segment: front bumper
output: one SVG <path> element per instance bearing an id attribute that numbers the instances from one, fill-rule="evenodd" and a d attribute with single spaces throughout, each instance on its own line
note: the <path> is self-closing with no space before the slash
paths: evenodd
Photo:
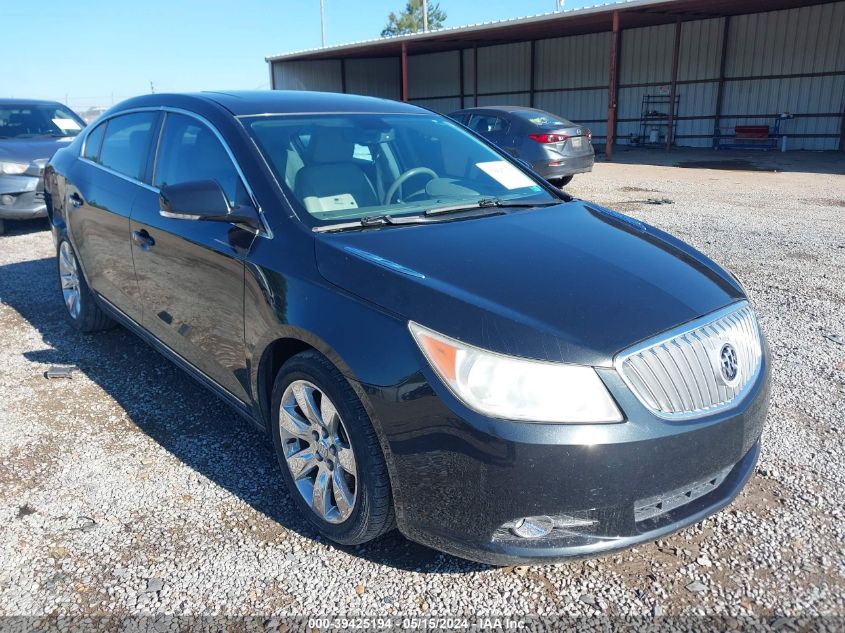
<path id="1" fill-rule="evenodd" d="M 43 180 L 38 177 L 24 175 L 20 176 L 0 176 L 0 219 L 24 220 L 35 218 L 46 217 L 47 211 L 44 195 Z"/>
<path id="2" fill-rule="evenodd" d="M 732 409 L 693 421 L 671 422 L 654 417 L 636 399 L 613 370 L 600 370 L 603 379 L 628 418 L 624 423 L 600 425 L 558 425 L 517 423 L 487 419 L 466 409 L 431 376 L 419 376 L 398 391 L 377 389 L 370 392 L 372 406 L 386 436 L 399 529 L 410 539 L 464 558 L 497 565 L 531 562 L 546 563 L 572 557 L 591 556 L 653 540 L 705 518 L 732 501 L 753 472 L 759 451 L 759 441 L 768 408 L 769 384 L 769 357 L 764 353 L 762 372 L 744 400 Z M 501 527 L 523 516 L 570 516 L 595 522 L 588 526 L 554 531 L 546 538 L 518 539 Z M 668 494 L 677 497 L 720 474 L 722 478 L 698 498 L 640 520 L 635 509 L 647 501 Z"/>

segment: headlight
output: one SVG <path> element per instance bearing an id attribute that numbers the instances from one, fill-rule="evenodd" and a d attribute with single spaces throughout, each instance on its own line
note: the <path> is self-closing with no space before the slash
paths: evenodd
<path id="1" fill-rule="evenodd" d="M 492 417 L 530 422 L 565 423 L 613 423 L 622 421 L 622 415 L 595 370 L 590 367 L 531 360 L 507 356 L 478 348 L 434 332 L 414 322 L 409 322 L 409 329 L 425 357 L 441 379 L 462 402 L 473 410 Z"/>
<path id="2" fill-rule="evenodd" d="M 10 162 L 6 161 L 0 161 L 0 175 L 17 175 L 25 173 L 29 167 L 29 163 Z"/>

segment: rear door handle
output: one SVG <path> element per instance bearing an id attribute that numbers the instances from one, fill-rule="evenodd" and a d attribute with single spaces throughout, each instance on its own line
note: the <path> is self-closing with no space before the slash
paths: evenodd
<path id="1" fill-rule="evenodd" d="M 75 192 L 69 196 L 69 200 L 71 204 L 75 208 L 80 208 L 84 203 L 84 199 L 77 193 Z"/>
<path id="2" fill-rule="evenodd" d="M 143 230 L 132 232 L 132 240 L 143 250 L 148 251 L 155 244 L 155 240 L 151 237 L 147 231 L 142 229 Z"/>

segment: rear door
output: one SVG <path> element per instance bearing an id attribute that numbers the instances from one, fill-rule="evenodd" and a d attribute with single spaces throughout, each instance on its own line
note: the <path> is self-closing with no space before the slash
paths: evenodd
<path id="1" fill-rule="evenodd" d="M 81 156 L 72 169 L 68 185 L 67 224 L 69 233 L 90 286 L 125 314 L 137 322 L 141 322 L 141 304 L 133 266 L 129 219 L 132 207 L 139 194 L 150 191 L 150 185 L 146 181 L 151 147 L 160 116 L 160 112 L 144 111 L 115 116 L 100 124 L 88 134 Z"/>
<path id="2" fill-rule="evenodd" d="M 180 219 L 161 216 L 158 189 L 144 192 L 136 199 L 131 220 L 132 246 L 138 283 L 144 306 L 144 326 L 160 341 L 242 402 L 249 402 L 244 337 L 244 259 L 256 235 L 230 223 Z M 234 164 L 217 135 L 202 121 L 186 114 L 168 112 L 165 116 L 155 161 L 153 183 L 155 187 L 199 180 L 215 180 L 221 185 L 232 205 L 244 202 L 253 204 Z"/>

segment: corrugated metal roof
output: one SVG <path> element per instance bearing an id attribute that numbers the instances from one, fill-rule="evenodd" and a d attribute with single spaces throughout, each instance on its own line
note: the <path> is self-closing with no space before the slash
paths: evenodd
<path id="1" fill-rule="evenodd" d="M 496 44 L 610 30 L 612 12 L 619 11 L 623 14 L 623 29 L 674 22 L 679 15 L 683 19 L 698 19 L 760 12 L 818 4 L 824 4 L 833 0 L 620 0 L 582 8 L 446 28 L 428 32 L 366 40 L 340 45 L 279 54 L 266 57 L 266 61 L 321 59 L 348 57 L 373 57 L 397 55 L 404 43 L 413 52 L 418 53 L 459 48 L 473 45 Z"/>

